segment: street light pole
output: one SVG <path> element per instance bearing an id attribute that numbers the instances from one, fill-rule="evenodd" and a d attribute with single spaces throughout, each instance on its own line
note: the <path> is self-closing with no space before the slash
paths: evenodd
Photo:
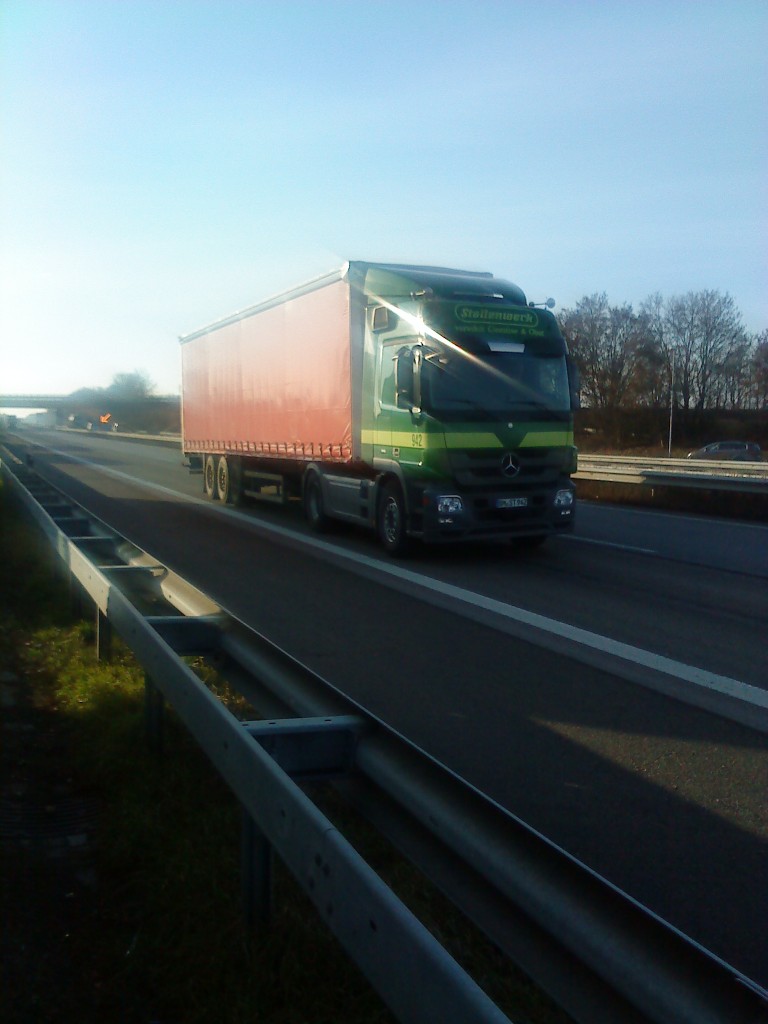
<path id="1" fill-rule="evenodd" d="M 673 422 L 674 394 L 674 363 L 671 359 L 670 364 L 670 392 L 669 415 L 668 453 L 668 456 L 671 457 Z"/>

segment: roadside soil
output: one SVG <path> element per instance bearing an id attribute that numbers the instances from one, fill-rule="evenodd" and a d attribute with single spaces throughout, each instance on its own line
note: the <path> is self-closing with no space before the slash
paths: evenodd
<path id="1" fill-rule="evenodd" d="M 99 913 L 99 886 L 94 865 L 94 837 L 99 805 L 77 785 L 68 770 L 68 738 L 66 725 L 54 709 L 37 705 L 27 682 L 11 667 L 0 665 L 0 882 L 2 926 L 0 930 L 0 1016 L 6 1024 L 40 1024 L 90 1021 L 97 1001 L 98 979 L 89 975 L 89 954 Z M 119 1012 L 101 1015 L 101 1019 L 119 1020 Z"/>

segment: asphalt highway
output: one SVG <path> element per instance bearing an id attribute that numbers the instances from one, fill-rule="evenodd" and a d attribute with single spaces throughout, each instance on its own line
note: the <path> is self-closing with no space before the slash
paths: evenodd
<path id="1" fill-rule="evenodd" d="M 309 534 L 298 509 L 258 506 L 239 511 L 204 501 L 200 477 L 188 474 L 177 450 L 106 437 L 29 432 L 40 447 L 34 458 L 39 471 L 94 513 L 508 808 L 669 922 L 764 986 L 768 986 L 768 931 L 764 925 L 768 893 L 768 741 L 763 730 L 750 725 L 750 699 L 764 700 L 768 683 L 768 526 L 582 504 L 574 536 L 553 541 L 532 555 L 499 544 L 420 551 L 406 563 L 393 563 L 380 553 L 373 535 L 342 527 L 321 541 Z M 745 697 L 746 720 L 735 721 L 716 712 L 723 693 Z M 710 692 L 717 697 L 710 711 L 696 704 Z"/>

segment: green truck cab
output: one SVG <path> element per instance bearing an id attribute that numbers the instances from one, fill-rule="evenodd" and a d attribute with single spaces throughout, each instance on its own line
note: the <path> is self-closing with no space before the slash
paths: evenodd
<path id="1" fill-rule="evenodd" d="M 363 288 L 367 307 L 365 349 L 369 357 L 362 439 L 364 454 L 384 483 L 379 500 L 378 529 L 382 544 L 394 554 L 404 549 L 412 536 L 430 543 L 483 537 L 516 538 L 528 543 L 539 543 L 551 535 L 573 529 L 576 493 L 570 477 L 577 465 L 573 437 L 573 409 L 578 400 L 576 374 L 558 325 L 550 310 L 531 307 L 519 287 L 489 275 L 425 268 L 378 267 L 368 268 Z"/>

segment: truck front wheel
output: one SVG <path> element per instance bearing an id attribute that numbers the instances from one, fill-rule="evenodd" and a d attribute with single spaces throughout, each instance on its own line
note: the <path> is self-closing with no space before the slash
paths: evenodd
<path id="1" fill-rule="evenodd" d="M 326 532 L 330 526 L 330 522 L 324 510 L 321 481 L 313 471 L 306 479 L 303 498 L 305 516 L 312 530 L 318 533 Z"/>
<path id="2" fill-rule="evenodd" d="M 411 550 L 411 540 L 406 533 L 406 515 L 404 498 L 399 484 L 395 481 L 390 481 L 384 485 L 378 508 L 378 517 L 377 521 L 379 538 L 383 546 L 389 555 L 399 557 L 406 555 Z"/>
<path id="3" fill-rule="evenodd" d="M 216 469 L 214 457 L 210 455 L 205 456 L 203 474 L 203 487 L 205 495 L 210 498 L 216 498 Z"/>

